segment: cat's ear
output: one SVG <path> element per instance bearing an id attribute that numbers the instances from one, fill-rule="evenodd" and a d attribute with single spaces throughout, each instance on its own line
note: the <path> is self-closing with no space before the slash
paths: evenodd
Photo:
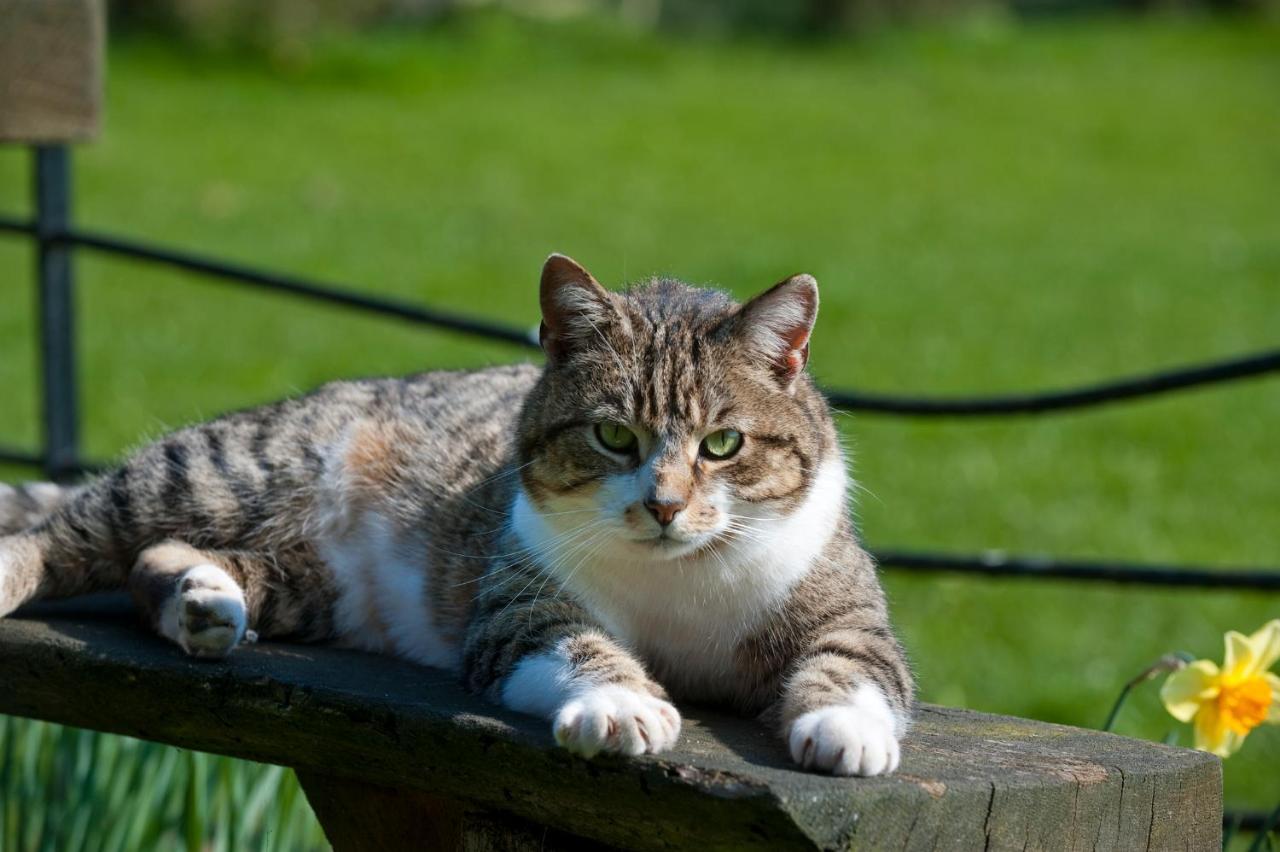
<path id="1" fill-rule="evenodd" d="M 769 363 L 785 388 L 789 390 L 807 363 L 810 337 L 817 315 L 819 299 L 817 282 L 811 275 L 803 274 L 790 277 L 747 302 L 734 318 L 734 333 L 744 344 Z"/>
<path id="2" fill-rule="evenodd" d="M 545 262 L 541 273 L 540 300 L 542 319 L 540 330 L 540 343 L 549 360 L 553 362 L 567 355 L 575 346 L 590 336 L 598 336 L 601 328 L 618 318 L 618 313 L 607 292 L 586 269 L 567 256 L 553 253 Z"/>

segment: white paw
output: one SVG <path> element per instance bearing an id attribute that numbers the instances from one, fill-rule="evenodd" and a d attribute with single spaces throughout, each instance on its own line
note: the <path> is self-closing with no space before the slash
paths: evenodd
<path id="1" fill-rule="evenodd" d="M 874 701 L 857 701 L 853 704 L 826 707 L 806 713 L 793 722 L 788 737 L 790 753 L 794 761 L 804 768 L 844 776 L 872 776 L 893 772 L 899 764 L 900 750 L 892 712 L 877 693 Z"/>
<path id="2" fill-rule="evenodd" d="M 603 751 L 631 755 L 664 751 L 675 744 L 680 730 L 680 716 L 675 707 L 667 701 L 624 687 L 611 685 L 590 687 L 580 692 L 559 708 L 554 718 L 553 729 L 556 741 L 573 753 L 588 757 Z"/>
<path id="3" fill-rule="evenodd" d="M 242 590 L 226 572 L 213 565 L 203 563 L 186 571 L 180 583 L 176 603 L 176 641 L 190 655 L 205 658 L 223 658 L 241 641 L 246 638 L 247 613 Z"/>

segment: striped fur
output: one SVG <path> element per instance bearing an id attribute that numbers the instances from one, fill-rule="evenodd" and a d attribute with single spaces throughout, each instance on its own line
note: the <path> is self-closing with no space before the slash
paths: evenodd
<path id="1" fill-rule="evenodd" d="M 51 512 L 72 493 L 74 489 L 67 489 L 51 483 L 31 483 L 15 485 L 0 483 L 0 536 L 17 533 L 32 525 Z"/>
<path id="2" fill-rule="evenodd" d="M 803 370 L 818 302 L 815 282 L 798 275 L 742 306 L 720 293 L 661 279 L 609 294 L 573 261 L 555 255 L 544 266 L 541 296 L 547 367 L 520 366 L 335 383 L 308 395 L 182 429 L 145 448 L 113 471 L 78 488 L 0 486 L 0 615 L 32 600 L 127 587 L 158 632 L 195 656 L 220 657 L 255 637 L 337 642 L 456 670 L 472 689 L 515 709 L 548 717 L 558 741 L 579 754 L 658 752 L 674 743 L 681 723 L 672 698 L 723 703 L 778 727 L 798 763 L 846 775 L 891 771 L 913 702 L 912 676 L 892 631 L 875 570 L 849 525 L 844 464 L 827 406 Z M 744 435 L 737 454 L 718 460 L 701 449 L 704 436 L 726 427 Z M 619 453 L 602 444 L 596 425 L 621 424 L 636 436 L 634 448 Z"/>

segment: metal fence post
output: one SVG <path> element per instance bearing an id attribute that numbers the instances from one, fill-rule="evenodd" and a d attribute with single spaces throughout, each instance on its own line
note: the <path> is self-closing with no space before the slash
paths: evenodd
<path id="1" fill-rule="evenodd" d="M 59 239 L 70 225 L 71 205 L 71 169 L 69 148 L 65 145 L 40 145 L 34 147 L 35 167 L 35 218 L 37 249 L 38 317 L 41 380 L 44 465 L 46 474 L 56 480 L 67 479 L 77 474 L 79 459 L 79 432 L 74 330 L 74 297 L 72 259 L 73 246 Z"/>

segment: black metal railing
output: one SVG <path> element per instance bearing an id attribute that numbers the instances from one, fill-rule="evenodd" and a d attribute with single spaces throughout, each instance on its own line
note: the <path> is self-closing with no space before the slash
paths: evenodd
<path id="1" fill-rule="evenodd" d="M 538 348 L 537 331 L 383 297 L 371 296 L 328 283 L 266 271 L 189 252 L 170 249 L 73 226 L 71 214 L 72 192 L 70 154 L 65 146 L 34 147 L 34 215 L 29 219 L 0 215 L 0 230 L 33 239 L 38 250 L 39 331 L 42 407 L 42 449 L 35 451 L 0 446 L 0 461 L 39 467 L 52 479 L 67 480 L 103 467 L 80 458 L 75 336 L 73 257 L 78 248 L 170 267 L 261 290 L 267 290 L 527 348 Z M 1030 416 L 1106 405 L 1194 388 L 1280 373 L 1280 350 L 1276 349 L 1070 389 L 1022 394 L 964 398 L 941 398 L 881 394 L 839 389 L 825 391 L 833 406 L 845 410 L 913 417 L 959 417 Z M 945 554 L 876 548 L 873 552 L 882 566 L 899 571 L 960 573 L 969 575 L 1071 580 L 1217 589 L 1280 591 L 1280 567 L 1243 568 L 1227 566 L 1137 564 L 1119 560 L 1073 560 L 1039 556 L 1016 556 L 993 550 L 972 554 Z"/>

